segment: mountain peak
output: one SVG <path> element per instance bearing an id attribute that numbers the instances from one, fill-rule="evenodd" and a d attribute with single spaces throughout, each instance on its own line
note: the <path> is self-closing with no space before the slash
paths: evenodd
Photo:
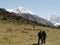
<path id="1" fill-rule="evenodd" d="M 17 13 L 22 13 L 25 14 L 23 13 L 30 14 L 37 15 L 35 13 L 29 10 L 22 7 L 17 7 L 19 8 L 11 9 L 6 9 L 7 11 Z"/>
<path id="2" fill-rule="evenodd" d="M 53 23 L 55 26 L 60 25 L 60 15 L 56 16 L 58 15 L 52 15 L 48 17 L 47 20 Z"/>
<path id="3" fill-rule="evenodd" d="M 26 9 L 23 7 L 18 7 L 18 9 Z"/>

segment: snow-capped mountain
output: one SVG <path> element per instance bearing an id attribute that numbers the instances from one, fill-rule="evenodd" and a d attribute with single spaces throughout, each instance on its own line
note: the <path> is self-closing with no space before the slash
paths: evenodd
<path id="1" fill-rule="evenodd" d="M 48 17 L 47 20 L 50 21 L 56 26 L 60 25 L 60 16 L 54 15 L 52 15 Z"/>
<path id="2" fill-rule="evenodd" d="M 20 8 L 10 9 L 5 9 L 10 12 L 18 13 L 21 14 L 19 13 L 24 13 L 36 15 L 35 13 L 29 10 L 22 7 L 18 7 Z"/>
<path id="3" fill-rule="evenodd" d="M 54 25 L 50 22 L 38 16 L 33 12 L 27 9 L 20 7 L 19 8 L 11 9 L 5 9 L 9 12 L 12 13 L 12 12 L 16 14 L 17 15 L 29 20 L 36 22 L 37 24 L 41 24 L 51 26 L 52 26 Z"/>

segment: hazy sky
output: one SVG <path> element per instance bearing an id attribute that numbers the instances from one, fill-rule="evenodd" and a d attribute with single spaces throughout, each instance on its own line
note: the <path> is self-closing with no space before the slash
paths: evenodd
<path id="1" fill-rule="evenodd" d="M 39 16 L 45 18 L 51 15 L 60 15 L 60 0 L 0 0 L 0 8 L 14 8 L 23 7 L 30 10 L 34 12 Z"/>

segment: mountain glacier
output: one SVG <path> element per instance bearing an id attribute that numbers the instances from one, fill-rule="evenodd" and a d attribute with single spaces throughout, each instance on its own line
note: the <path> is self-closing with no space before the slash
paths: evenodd
<path id="1" fill-rule="evenodd" d="M 12 12 L 16 14 L 17 15 L 29 20 L 36 22 L 37 24 L 41 24 L 49 26 L 53 26 L 54 25 L 50 22 L 38 16 L 33 12 L 29 10 L 22 7 L 18 7 L 20 8 L 10 9 L 5 9 L 9 12 L 12 13 Z"/>
<path id="2" fill-rule="evenodd" d="M 48 18 L 45 18 L 49 21 L 50 21 L 56 26 L 60 25 L 60 14 L 59 16 L 55 15 L 53 15 L 49 16 Z"/>

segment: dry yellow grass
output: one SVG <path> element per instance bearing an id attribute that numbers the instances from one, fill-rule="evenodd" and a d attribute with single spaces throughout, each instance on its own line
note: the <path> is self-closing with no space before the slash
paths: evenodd
<path id="1" fill-rule="evenodd" d="M 20 24 L 6 23 L 0 23 L 0 45 L 36 45 L 38 40 L 37 34 L 39 30 L 45 30 L 47 34 L 47 39 L 46 44 L 43 45 L 60 45 L 60 29 L 53 28 L 40 26 L 36 25 L 32 25 L 28 24 L 29 25 L 24 24 Z"/>

